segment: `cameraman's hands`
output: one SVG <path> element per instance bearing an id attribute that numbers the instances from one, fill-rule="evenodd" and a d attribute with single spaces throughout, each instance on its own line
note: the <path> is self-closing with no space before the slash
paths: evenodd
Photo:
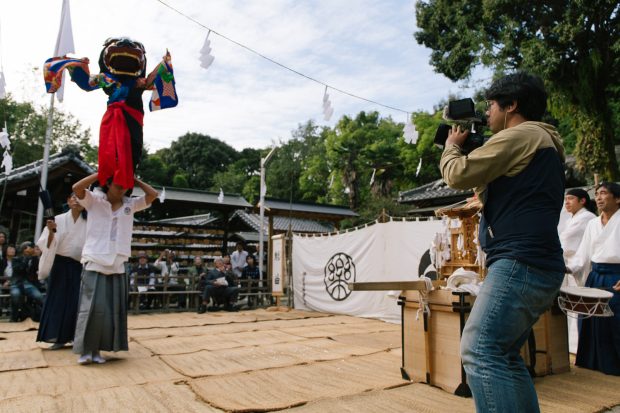
<path id="1" fill-rule="evenodd" d="M 467 138 L 469 134 L 469 130 L 464 130 L 458 125 L 453 125 L 451 130 L 448 133 L 448 137 L 446 141 L 446 145 L 456 145 L 462 147 L 464 142 Z"/>

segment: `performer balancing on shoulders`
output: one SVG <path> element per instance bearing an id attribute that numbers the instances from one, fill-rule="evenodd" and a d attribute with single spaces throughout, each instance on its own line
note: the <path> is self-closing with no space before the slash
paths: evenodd
<path id="1" fill-rule="evenodd" d="M 439 164 L 443 178 L 450 187 L 461 189 L 475 188 L 483 206 L 479 235 L 480 244 L 486 254 L 487 275 L 463 331 L 461 342 L 461 358 L 478 412 L 539 412 L 538 400 L 531 377 L 519 352 L 539 316 L 549 308 L 558 292 L 564 277 L 564 263 L 557 230 L 564 194 L 564 152 L 560 137 L 554 127 L 540 121 L 546 109 L 547 96 L 541 79 L 525 73 L 516 73 L 497 79 L 486 92 L 488 125 L 494 134 L 483 146 L 464 156 L 460 149 L 469 133 L 454 126 L 448 138 Z"/>
<path id="2" fill-rule="evenodd" d="M 579 248 L 575 254 L 568 262 L 568 270 L 572 272 L 579 284 L 583 284 L 585 279 L 585 286 L 603 289 L 614 293 L 609 303 L 610 307 L 614 314 L 612 317 L 594 317 L 582 320 L 579 338 L 576 360 L 576 366 L 597 370 L 607 374 L 620 375 L 620 211 L 620 185 L 610 182 L 602 182 L 596 189 L 595 198 L 597 206 L 600 212 L 600 216 L 589 221 Z"/>
<path id="3" fill-rule="evenodd" d="M 145 195 L 135 198 L 126 197 L 128 189 L 112 182 L 102 188 L 91 191 L 86 189 L 98 179 L 97 172 L 77 182 L 73 187 L 79 203 L 88 211 L 86 238 L 82 254 L 82 262 L 84 266 L 73 352 L 80 355 L 78 364 L 104 363 L 105 359 L 100 355 L 100 351 L 128 351 L 127 324 L 128 283 L 124 265 L 131 255 L 131 242 L 134 213 L 149 207 L 158 194 L 156 190 L 142 181 L 135 179 L 135 184 L 143 190 Z"/>

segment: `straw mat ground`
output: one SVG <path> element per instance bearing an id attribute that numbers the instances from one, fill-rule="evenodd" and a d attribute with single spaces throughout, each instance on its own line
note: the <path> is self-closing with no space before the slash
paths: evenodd
<path id="1" fill-rule="evenodd" d="M 0 412 L 256 412 L 283 411 L 294 413 L 474 412 L 473 402 L 427 385 L 403 380 L 400 373 L 401 357 L 400 326 L 372 320 L 343 316 L 297 311 L 288 312 L 256 310 L 237 313 L 211 313 L 199 315 L 191 313 L 130 315 L 129 322 L 130 352 L 103 354 L 110 360 L 104 365 L 79 366 L 69 348 L 56 351 L 46 350 L 48 345 L 35 342 L 37 324 L 29 320 L 22 323 L 0 323 Z M 574 368 L 569 373 L 537 379 L 536 384 L 542 411 L 563 413 L 603 411 L 620 404 L 620 379 L 591 371 Z"/>

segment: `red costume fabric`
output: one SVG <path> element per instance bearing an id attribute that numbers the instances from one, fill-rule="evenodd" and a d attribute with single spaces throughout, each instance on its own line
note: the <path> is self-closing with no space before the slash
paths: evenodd
<path id="1" fill-rule="evenodd" d="M 134 175 L 130 132 L 125 119 L 126 114 L 130 116 L 142 126 L 144 114 L 137 110 L 130 107 L 123 101 L 109 104 L 103 117 L 100 129 L 100 133 L 98 157 L 99 168 L 98 173 L 99 184 L 103 186 L 107 184 L 107 180 L 112 176 L 112 181 L 126 189 L 133 188 L 134 184 Z"/>

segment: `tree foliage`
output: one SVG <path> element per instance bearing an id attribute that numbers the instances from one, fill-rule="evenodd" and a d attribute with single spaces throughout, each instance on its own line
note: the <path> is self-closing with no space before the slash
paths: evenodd
<path id="1" fill-rule="evenodd" d="M 415 35 L 418 42 L 432 49 L 431 64 L 440 72 L 455 81 L 468 78 L 475 67 L 481 65 L 493 68 L 497 74 L 515 70 L 526 70 L 539 75 L 545 80 L 551 93 L 550 108 L 555 118 L 571 120 L 576 137 L 576 155 L 582 169 L 603 174 L 608 178 L 619 179 L 617 160 L 614 155 L 614 131 L 618 121 L 618 106 L 620 90 L 620 4 L 616 0 L 560 1 L 543 2 L 528 0 L 520 2 L 506 1 L 461 0 L 455 1 L 431 0 L 416 2 L 417 25 L 420 29 Z"/>
<path id="2" fill-rule="evenodd" d="M 215 174 L 226 170 L 230 164 L 237 160 L 238 154 L 236 150 L 224 142 L 206 135 L 195 133 L 187 133 L 171 144 L 170 148 L 161 149 L 156 153 L 168 167 L 168 179 L 173 180 L 175 176 L 184 177 L 189 187 L 195 189 L 208 190 L 213 187 Z"/>
<path id="3" fill-rule="evenodd" d="M 0 100 L 0 127 L 4 127 L 5 122 L 11 141 L 11 151 L 13 159 L 13 166 L 17 167 L 41 159 L 43 155 L 49 108 L 37 108 L 30 102 L 16 102 L 9 96 Z M 89 129 L 84 130 L 80 122 L 71 115 L 54 108 L 50 153 L 60 152 L 64 148 L 70 146 L 79 148 L 80 154 L 89 162 L 96 158 L 96 149 L 89 144 L 90 133 Z"/>

